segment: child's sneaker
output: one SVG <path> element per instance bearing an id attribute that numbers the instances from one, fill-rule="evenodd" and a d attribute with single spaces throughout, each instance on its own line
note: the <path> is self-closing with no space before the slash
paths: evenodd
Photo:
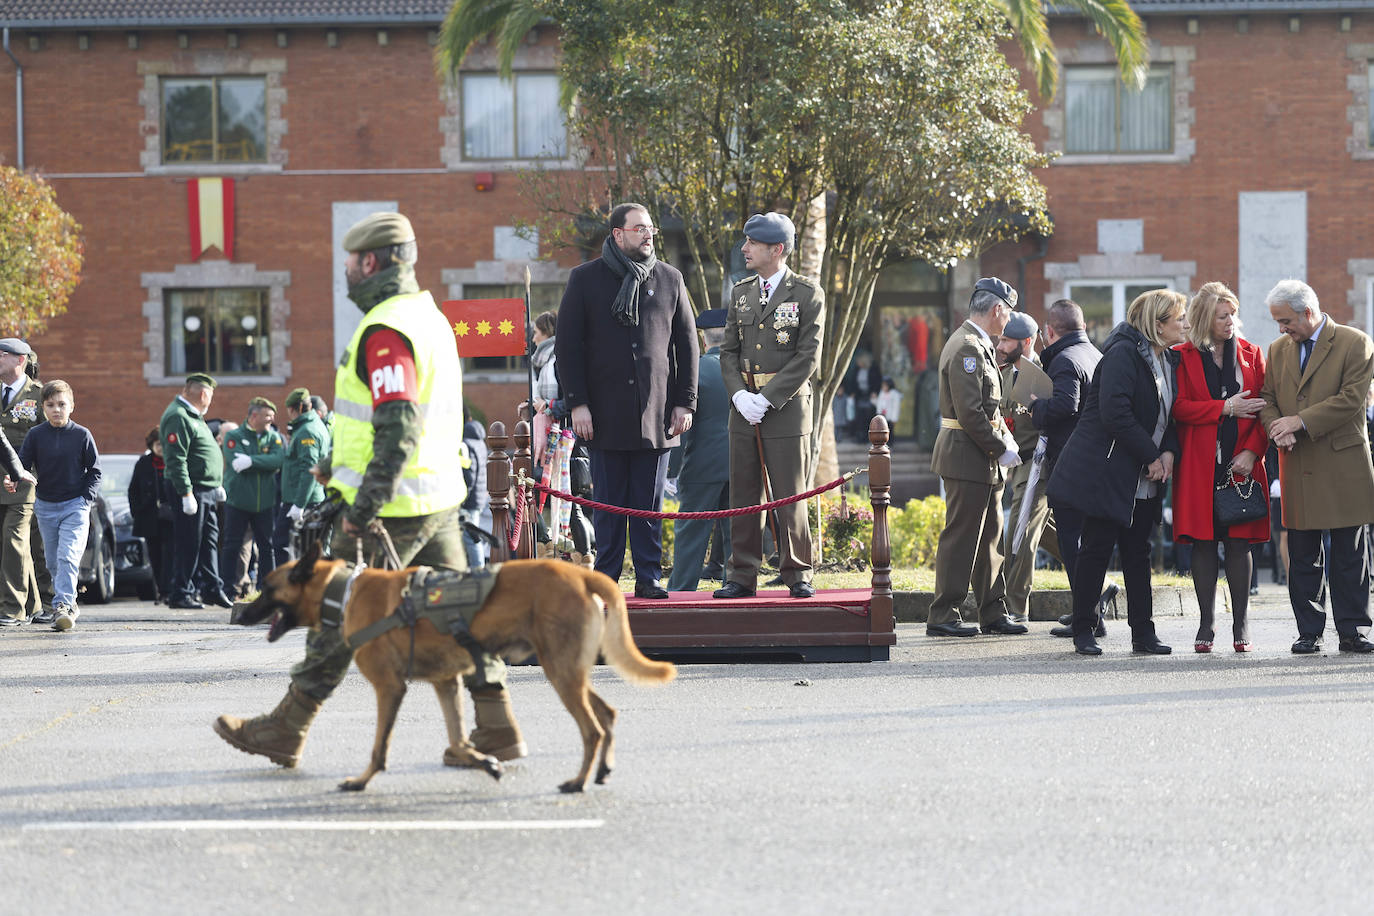
<path id="1" fill-rule="evenodd" d="M 78 614 L 76 609 L 64 605 L 60 605 L 55 609 L 56 615 L 52 625 L 53 629 L 59 631 L 67 631 L 72 629 Z"/>
<path id="2" fill-rule="evenodd" d="M 38 625 L 50 625 L 56 620 L 56 613 L 52 610 L 43 610 L 33 615 L 30 620 L 31 624 Z"/>

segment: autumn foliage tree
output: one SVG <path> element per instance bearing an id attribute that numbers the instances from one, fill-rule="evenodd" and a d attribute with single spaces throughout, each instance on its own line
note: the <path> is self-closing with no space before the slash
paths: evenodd
<path id="1" fill-rule="evenodd" d="M 80 224 L 59 206 L 53 188 L 39 175 L 0 165 L 0 331 L 8 335 L 27 336 L 42 333 L 50 320 L 65 313 L 68 301 L 79 282 L 84 250 Z"/>

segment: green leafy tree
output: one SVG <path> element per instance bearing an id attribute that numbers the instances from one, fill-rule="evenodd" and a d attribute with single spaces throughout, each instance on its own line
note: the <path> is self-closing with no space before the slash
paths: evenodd
<path id="1" fill-rule="evenodd" d="M 0 165 L 0 327 L 8 334 L 27 336 L 44 332 L 49 320 L 65 313 L 68 300 L 79 282 L 83 256 L 83 244 L 80 236 L 81 226 L 58 205 L 54 191 L 39 175 Z"/>

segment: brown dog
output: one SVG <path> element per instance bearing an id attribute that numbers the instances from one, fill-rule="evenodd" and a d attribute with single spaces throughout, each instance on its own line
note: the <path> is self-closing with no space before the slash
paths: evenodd
<path id="1" fill-rule="evenodd" d="M 521 658 L 534 651 L 548 679 L 579 726 L 583 743 L 583 763 L 576 777 L 560 785 L 562 792 L 581 792 L 585 788 L 594 758 L 601 753 L 595 782 L 603 784 L 614 765 L 614 709 L 589 687 L 588 674 L 600 655 L 625 679 L 638 684 L 663 684 L 675 678 L 675 665 L 646 659 L 631 639 L 625 600 L 616 583 L 603 574 L 554 560 L 523 560 L 504 563 L 489 595 L 471 622 L 470 632 L 487 652 Z M 453 638 L 422 617 L 414 628 L 412 665 L 412 631 L 405 627 L 391 630 L 357 648 L 354 656 L 359 669 L 375 688 L 378 708 L 376 735 L 369 766 L 361 775 L 340 784 L 342 789 L 361 790 L 385 766 L 390 737 L 406 688 L 406 668 L 411 665 L 411 678 L 430 682 L 437 693 L 447 727 L 451 752 L 466 764 L 480 766 L 499 779 L 501 763 L 476 751 L 466 740 L 458 678 L 476 669 L 471 656 Z M 318 627 L 326 584 L 343 560 L 320 560 L 316 544 L 298 561 L 277 568 L 268 576 L 257 599 L 239 613 L 235 621 L 248 626 L 272 618 L 269 642 L 297 626 Z M 343 634 L 347 638 L 397 609 L 411 571 L 367 570 L 357 575 L 344 613 Z"/>

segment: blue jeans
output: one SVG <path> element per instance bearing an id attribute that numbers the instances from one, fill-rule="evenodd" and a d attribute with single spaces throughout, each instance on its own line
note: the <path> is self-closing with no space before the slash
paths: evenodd
<path id="1" fill-rule="evenodd" d="M 65 605 L 75 609 L 78 572 L 87 541 L 91 504 L 83 497 L 76 497 L 69 500 L 55 502 L 37 499 L 34 506 L 34 517 L 41 533 L 47 565 L 52 577 L 54 593 L 53 606 Z"/>

